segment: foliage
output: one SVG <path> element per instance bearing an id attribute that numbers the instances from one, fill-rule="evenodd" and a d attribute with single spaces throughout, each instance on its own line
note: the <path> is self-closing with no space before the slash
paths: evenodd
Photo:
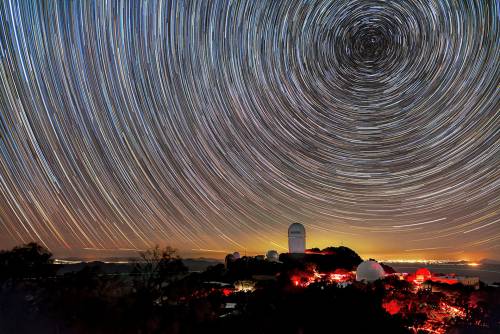
<path id="1" fill-rule="evenodd" d="M 52 253 L 40 245 L 34 242 L 15 247 L 9 251 L 0 251 L 0 287 L 9 282 L 14 283 L 24 279 L 39 279 L 54 275 L 57 267 L 53 265 Z"/>
<path id="2" fill-rule="evenodd" d="M 174 249 L 156 247 L 140 254 L 141 258 L 130 266 L 131 271 L 123 275 L 110 273 L 108 264 L 88 265 L 81 270 L 58 276 L 44 275 L 40 269 L 52 264 L 50 253 L 35 245 L 26 245 L 0 254 L 2 269 L 10 268 L 18 274 L 7 272 L 9 277 L 17 276 L 22 284 L 11 285 L 0 291 L 0 333 L 109 333 L 140 334 L 153 333 L 311 333 L 318 332 L 363 333 L 378 331 L 389 333 L 409 333 L 409 328 L 423 328 L 438 315 L 442 313 L 444 304 L 460 308 L 467 315 L 459 320 L 452 319 L 454 333 L 480 332 L 489 333 L 499 332 L 500 289 L 484 286 L 477 292 L 463 287 L 443 288 L 441 292 L 415 291 L 412 285 L 393 276 L 368 284 L 355 282 L 343 289 L 336 284 L 320 280 L 303 287 L 293 285 L 291 278 L 315 275 L 320 265 L 333 266 L 343 263 L 349 268 L 358 261 L 357 254 L 348 249 L 329 248 L 327 255 L 317 254 L 313 257 L 289 259 L 284 263 L 274 263 L 246 257 L 233 261 L 229 269 L 220 264 L 208 268 L 204 272 L 187 274 L 187 269 Z M 235 280 L 256 276 L 276 278 L 264 284 L 257 284 L 255 292 L 238 292 L 231 287 Z M 15 266 L 10 261 L 15 258 L 23 260 Z M 317 257 L 324 259 L 316 263 Z"/>
<path id="3" fill-rule="evenodd" d="M 160 303 L 166 298 L 165 294 L 168 284 L 183 275 L 187 273 L 188 268 L 183 263 L 180 257 L 176 255 L 176 250 L 170 247 L 166 247 L 162 249 L 158 246 L 153 247 L 155 248 L 140 253 L 140 259 L 136 262 L 132 272 L 133 278 L 133 286 L 137 296 L 137 300 L 143 309 L 148 311 L 153 303 Z"/>

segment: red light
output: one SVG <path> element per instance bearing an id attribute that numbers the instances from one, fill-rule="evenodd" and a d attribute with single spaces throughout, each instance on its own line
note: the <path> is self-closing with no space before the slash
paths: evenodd
<path id="1" fill-rule="evenodd" d="M 386 311 L 387 312 L 392 315 L 399 313 L 400 309 L 399 303 L 395 300 L 391 300 L 390 302 L 386 303 L 383 304 L 383 306 Z"/>

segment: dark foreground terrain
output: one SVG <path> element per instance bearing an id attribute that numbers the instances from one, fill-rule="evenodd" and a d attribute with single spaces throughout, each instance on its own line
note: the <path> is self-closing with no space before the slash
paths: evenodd
<path id="1" fill-rule="evenodd" d="M 354 251 L 344 247 L 328 248 L 328 256 L 311 256 L 300 259 L 290 259 L 283 255 L 278 263 L 247 257 L 212 266 L 201 272 L 190 272 L 173 250 L 156 248 L 142 254 L 140 260 L 127 267 L 119 267 L 115 273 L 105 264 L 82 265 L 78 270 L 61 271 L 61 266 L 53 263 L 51 254 L 37 244 L 29 244 L 0 253 L 0 333 L 238 333 L 490 333 L 500 333 L 500 290 L 483 284 L 478 291 L 461 286 L 436 285 L 429 289 L 416 289 L 407 282 L 390 277 L 367 284 L 347 280 L 342 282 L 332 280 L 332 276 L 318 273 L 342 273 L 346 278 L 361 260 Z"/>

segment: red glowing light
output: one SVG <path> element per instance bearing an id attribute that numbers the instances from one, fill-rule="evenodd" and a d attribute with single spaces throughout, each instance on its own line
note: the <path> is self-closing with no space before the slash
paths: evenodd
<path id="1" fill-rule="evenodd" d="M 431 279 L 432 277 L 432 275 L 430 271 L 426 268 L 420 268 L 416 271 L 414 281 L 416 284 L 420 284 L 425 282 L 426 281 Z"/>
<path id="2" fill-rule="evenodd" d="M 416 275 L 418 276 L 422 276 L 428 278 L 430 278 L 432 276 L 430 271 L 426 268 L 420 268 L 416 271 Z"/>
<path id="3" fill-rule="evenodd" d="M 309 250 L 305 250 L 305 254 L 309 254 L 322 255 L 334 255 L 335 253 L 336 252 L 330 251 L 317 251 Z"/>
<path id="4" fill-rule="evenodd" d="M 391 300 L 391 301 L 382 305 L 386 311 L 387 312 L 391 315 L 398 314 L 401 308 L 397 300 Z"/>

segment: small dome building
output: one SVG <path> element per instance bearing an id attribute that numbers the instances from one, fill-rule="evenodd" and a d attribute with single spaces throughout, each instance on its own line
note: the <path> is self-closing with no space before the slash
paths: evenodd
<path id="1" fill-rule="evenodd" d="M 425 268 L 420 268 L 416 271 L 415 276 L 415 281 L 421 283 L 425 282 L 431 279 L 432 277 L 432 275 L 429 269 Z"/>
<path id="2" fill-rule="evenodd" d="M 278 262 L 279 258 L 279 255 L 277 251 L 275 250 L 270 250 L 266 253 L 266 257 L 267 261 L 272 262 Z"/>
<path id="3" fill-rule="evenodd" d="M 385 272 L 382 266 L 378 262 L 371 260 L 364 261 L 357 267 L 356 274 L 356 280 L 358 281 L 373 282 L 379 279 L 383 279 L 385 276 Z"/>

